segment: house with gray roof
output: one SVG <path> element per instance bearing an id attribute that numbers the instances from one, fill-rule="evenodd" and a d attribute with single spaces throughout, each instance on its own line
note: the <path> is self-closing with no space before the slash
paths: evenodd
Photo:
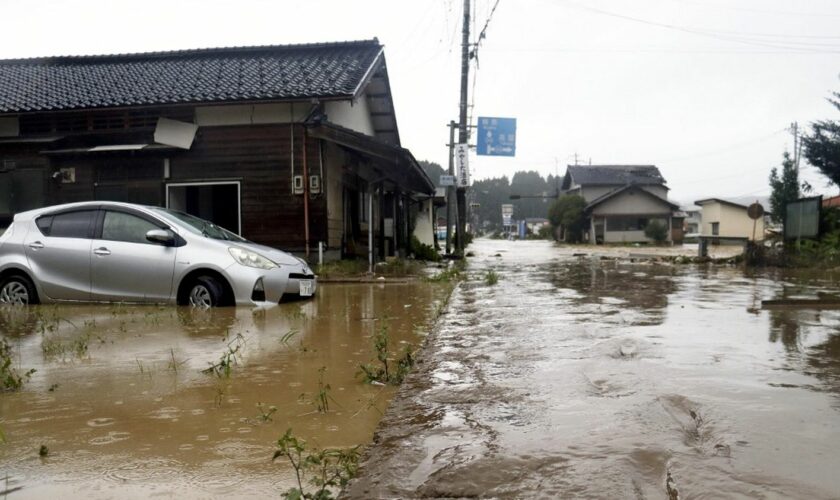
<path id="1" fill-rule="evenodd" d="M 586 202 L 585 212 L 588 222 L 588 228 L 584 236 L 585 240 L 595 243 L 630 243 L 651 241 L 645 234 L 645 228 L 653 222 L 663 224 L 668 230 L 667 241 L 682 241 L 682 219 L 679 215 L 679 206 L 668 200 L 666 182 L 656 166 L 650 165 L 568 165 L 561 189 L 566 194 L 575 194 L 583 197 Z"/>
<path id="2" fill-rule="evenodd" d="M 168 52 L 88 56 L 70 56 L 0 61 L 0 228 L 17 212 L 42 206 L 82 200 L 117 200 L 169 207 L 203 217 L 259 243 L 307 254 L 321 242 L 331 257 L 365 255 L 374 250 L 379 257 L 406 254 L 418 211 L 431 222 L 434 185 L 400 139 L 383 46 L 376 39 L 348 42 L 184 50 Z M 420 239 L 432 241 L 431 231 Z"/>

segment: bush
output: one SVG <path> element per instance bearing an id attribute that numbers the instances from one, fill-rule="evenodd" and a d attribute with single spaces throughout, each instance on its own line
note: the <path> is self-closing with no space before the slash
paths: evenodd
<path id="1" fill-rule="evenodd" d="M 644 230 L 644 233 L 646 237 L 653 240 L 657 243 L 661 244 L 667 240 L 668 232 L 667 225 L 659 221 L 653 220 L 648 223 Z"/>
<path id="2" fill-rule="evenodd" d="M 429 261 L 437 262 L 441 260 L 441 258 L 437 251 L 432 246 L 421 243 L 416 236 L 412 236 L 411 247 L 415 259 Z"/>

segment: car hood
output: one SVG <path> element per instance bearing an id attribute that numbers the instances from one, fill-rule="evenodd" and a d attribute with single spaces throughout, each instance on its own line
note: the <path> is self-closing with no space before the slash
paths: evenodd
<path id="1" fill-rule="evenodd" d="M 246 243 L 236 242 L 235 245 L 242 248 L 256 252 L 272 261 L 273 262 L 280 265 L 302 265 L 302 263 L 299 259 L 288 253 L 271 247 L 254 243 Z"/>

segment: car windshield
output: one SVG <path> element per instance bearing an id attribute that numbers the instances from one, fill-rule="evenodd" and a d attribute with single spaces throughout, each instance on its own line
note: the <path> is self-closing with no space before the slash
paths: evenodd
<path id="1" fill-rule="evenodd" d="M 202 219 L 186 213 L 157 207 L 152 207 L 154 211 L 167 218 L 171 219 L 193 232 L 212 239 L 240 242 L 247 242 L 249 241 L 232 232 L 212 223 L 212 222 Z"/>

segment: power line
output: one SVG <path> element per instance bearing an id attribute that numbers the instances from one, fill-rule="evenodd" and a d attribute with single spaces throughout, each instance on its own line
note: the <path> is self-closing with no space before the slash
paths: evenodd
<path id="1" fill-rule="evenodd" d="M 579 9 L 607 16 L 643 24 L 716 39 L 750 45 L 781 49 L 787 49 L 802 52 L 835 53 L 840 53 L 840 46 L 836 46 L 837 50 L 827 50 L 803 46 L 799 47 L 777 43 L 771 43 L 761 40 L 750 40 L 747 35 L 735 35 L 724 32 L 717 32 L 713 30 L 693 28 L 653 21 L 622 14 L 584 5 L 570 0 L 562 0 L 566 3 Z M 789 44 L 794 42 L 784 42 Z"/>
<path id="2" fill-rule="evenodd" d="M 742 148 L 742 147 L 765 141 L 787 131 L 787 129 L 779 129 L 769 134 L 728 145 L 722 148 L 693 155 L 661 160 L 657 163 L 672 163 L 691 160 L 726 153 L 730 151 Z"/>

